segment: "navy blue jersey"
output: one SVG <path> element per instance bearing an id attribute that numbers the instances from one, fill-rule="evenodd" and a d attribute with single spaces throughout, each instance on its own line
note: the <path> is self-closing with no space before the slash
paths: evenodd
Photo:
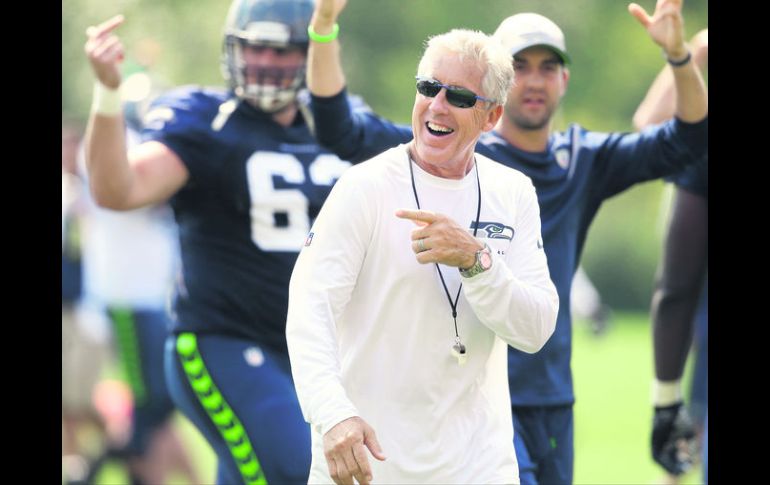
<path id="1" fill-rule="evenodd" d="M 286 354 L 285 329 L 289 281 L 295 260 L 319 211 L 333 184 L 350 164 L 318 146 L 300 113 L 289 128 L 275 123 L 270 116 L 244 103 L 236 103 L 232 94 L 224 90 L 184 86 L 154 100 L 141 139 L 159 141 L 175 152 L 185 164 L 190 174 L 188 182 L 170 201 L 178 225 L 182 260 L 182 276 L 177 285 L 172 332 L 216 333 L 251 339 Z"/>
<path id="2" fill-rule="evenodd" d="M 636 183 L 661 177 L 676 172 L 705 154 L 708 125 L 707 119 L 699 123 L 689 124 L 673 120 L 637 133 L 596 133 L 572 123 L 566 131 L 551 134 L 546 151 L 539 153 L 526 152 L 511 145 L 494 132 L 487 133 L 480 138 L 475 151 L 492 159 L 522 172 L 531 178 L 536 189 L 540 208 L 543 239 L 551 277 L 561 299 L 555 332 L 543 349 L 532 355 L 509 347 L 509 384 L 513 406 L 570 404 L 574 401 L 573 387 L 570 367 L 571 349 L 571 328 L 570 293 L 573 276 L 578 264 L 588 229 L 603 201 Z M 359 161 L 412 138 L 411 127 L 395 125 L 371 114 L 351 110 L 344 91 L 331 98 L 313 98 L 313 112 L 320 142 L 350 160 Z"/>

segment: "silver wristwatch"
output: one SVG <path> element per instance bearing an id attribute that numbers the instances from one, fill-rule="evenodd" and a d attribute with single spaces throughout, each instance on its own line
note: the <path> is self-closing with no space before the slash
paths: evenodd
<path id="1" fill-rule="evenodd" d="M 463 278 L 469 278 L 486 271 L 490 269 L 492 265 L 492 259 L 491 250 L 485 242 L 484 247 L 475 253 L 475 263 L 470 267 L 466 269 L 459 269 L 460 273 Z"/>

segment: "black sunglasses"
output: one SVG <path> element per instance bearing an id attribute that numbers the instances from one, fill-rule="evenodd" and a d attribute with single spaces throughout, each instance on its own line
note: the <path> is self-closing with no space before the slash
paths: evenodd
<path id="1" fill-rule="evenodd" d="M 459 108 L 469 108 L 475 106 L 477 100 L 491 102 L 495 101 L 492 99 L 477 95 L 473 92 L 465 88 L 445 85 L 439 82 L 434 79 L 416 76 L 417 81 L 416 86 L 418 93 L 427 97 L 435 97 L 442 88 L 446 89 L 446 99 L 452 105 Z"/>

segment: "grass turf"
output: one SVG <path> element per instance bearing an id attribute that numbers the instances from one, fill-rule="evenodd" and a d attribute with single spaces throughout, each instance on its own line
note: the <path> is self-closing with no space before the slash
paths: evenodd
<path id="1" fill-rule="evenodd" d="M 617 312 L 606 333 L 598 337 L 593 335 L 587 325 L 578 321 L 573 329 L 573 350 L 572 367 L 577 400 L 575 406 L 575 461 L 574 484 L 643 484 L 666 483 L 663 471 L 650 459 L 649 440 L 652 411 L 649 396 L 650 384 L 653 373 L 651 335 L 649 316 L 645 313 L 630 314 Z M 214 482 L 216 464 L 215 456 L 196 429 L 184 419 L 177 416 L 177 425 L 205 484 Z M 120 463 L 110 463 L 97 478 L 97 484 L 115 484 L 128 483 L 128 479 Z M 680 480 L 681 485 L 702 483 L 701 470 L 698 465 Z M 170 483 L 184 483 L 173 477 Z"/>

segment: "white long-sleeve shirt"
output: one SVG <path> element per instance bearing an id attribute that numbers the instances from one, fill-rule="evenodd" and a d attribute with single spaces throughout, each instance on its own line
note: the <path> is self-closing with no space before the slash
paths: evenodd
<path id="1" fill-rule="evenodd" d="M 322 435 L 344 419 L 358 415 L 374 428 L 387 460 L 382 463 L 370 456 L 374 483 L 518 483 L 507 375 L 506 343 L 530 353 L 539 350 L 554 331 L 559 299 L 550 278 L 541 240 L 539 210 L 534 187 L 527 176 L 476 154 L 482 202 L 477 237 L 493 249 L 493 268 L 469 279 L 462 279 L 456 267 L 440 266 L 452 299 L 462 281 L 463 287 L 457 307 L 458 332 L 467 349 L 467 363 L 461 367 L 450 352 L 456 338 L 450 305 L 434 264 L 419 264 L 411 248 L 412 221 L 396 218 L 396 209 L 416 209 L 405 144 L 349 169 L 338 181 L 315 222 L 294 268 L 290 285 L 287 337 L 293 375 L 304 418 L 311 424 L 313 456 L 309 483 L 331 483 L 323 450 Z M 412 164 L 421 208 L 448 215 L 471 232 L 476 218 L 478 192 L 475 169 L 461 180 L 438 178 Z"/>

